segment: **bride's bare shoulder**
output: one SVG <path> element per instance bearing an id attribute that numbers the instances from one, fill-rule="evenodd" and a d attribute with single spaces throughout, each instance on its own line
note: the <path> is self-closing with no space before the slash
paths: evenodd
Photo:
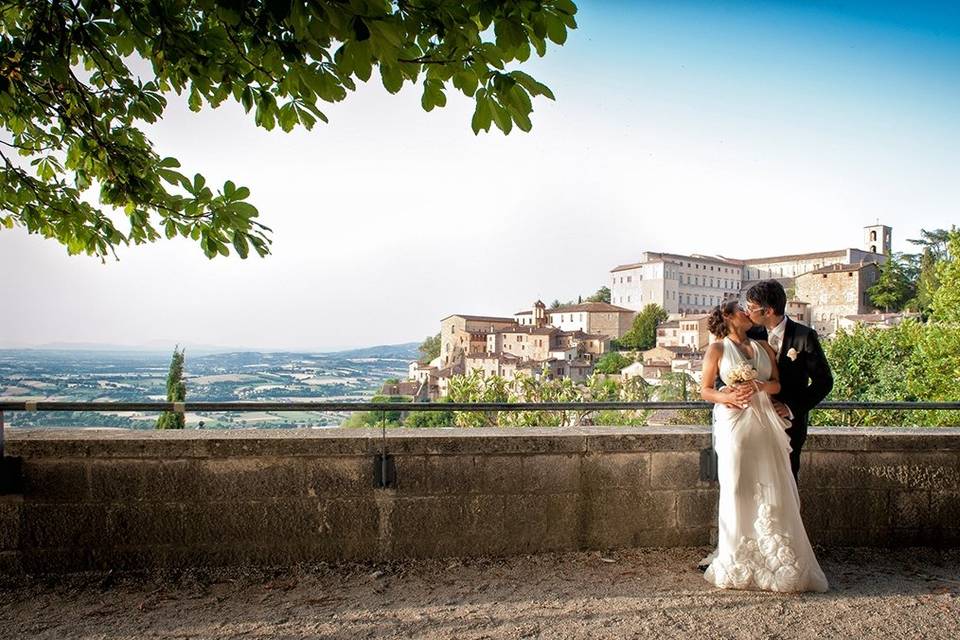
<path id="1" fill-rule="evenodd" d="M 716 341 L 708 345 L 705 353 L 705 357 L 718 356 L 722 353 L 723 349 L 722 341 Z"/>

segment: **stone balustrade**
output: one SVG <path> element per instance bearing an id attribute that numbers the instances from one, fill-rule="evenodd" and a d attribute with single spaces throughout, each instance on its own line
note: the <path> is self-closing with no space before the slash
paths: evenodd
<path id="1" fill-rule="evenodd" d="M 488 555 L 496 556 L 554 551 L 654 546 L 706 546 L 714 540 L 718 485 L 703 478 L 701 463 L 711 440 L 708 427 L 691 427 L 389 430 L 385 439 L 375 430 L 116 431 L 112 430 L 7 430 L 7 455 L 20 458 L 21 493 L 0 497 L 0 572 L 64 572 L 93 569 L 144 569 L 174 567 Z M 814 428 L 804 450 L 800 486 L 804 519 L 814 544 L 960 546 L 960 429 Z M 386 489 L 376 487 L 377 456 L 385 445 L 391 459 L 394 484 Z"/>

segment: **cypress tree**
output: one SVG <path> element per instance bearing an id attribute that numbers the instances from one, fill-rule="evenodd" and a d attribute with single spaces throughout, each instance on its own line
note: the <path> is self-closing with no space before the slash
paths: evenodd
<path id="1" fill-rule="evenodd" d="M 166 384 L 168 402 L 184 402 L 186 393 L 183 379 L 184 350 L 179 350 L 175 347 L 172 358 Z M 156 429 L 183 429 L 185 425 L 185 417 L 183 413 L 165 412 L 160 415 L 156 424 Z"/>

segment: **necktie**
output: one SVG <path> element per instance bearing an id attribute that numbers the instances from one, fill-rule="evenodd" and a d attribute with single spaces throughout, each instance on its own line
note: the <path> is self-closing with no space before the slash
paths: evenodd
<path id="1" fill-rule="evenodd" d="M 776 334 L 770 336 L 769 344 L 776 353 L 779 354 L 782 339 L 780 335 Z"/>

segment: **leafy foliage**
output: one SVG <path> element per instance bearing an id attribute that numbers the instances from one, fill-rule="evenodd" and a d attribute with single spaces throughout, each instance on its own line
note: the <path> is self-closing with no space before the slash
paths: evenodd
<path id="1" fill-rule="evenodd" d="M 879 280 L 866 291 L 874 305 L 887 311 L 902 311 L 915 297 L 916 292 L 915 285 L 917 277 L 916 269 L 910 259 L 900 253 L 887 255 L 887 259 L 880 267 Z"/>
<path id="2" fill-rule="evenodd" d="M 953 230 L 949 233 L 947 245 L 947 256 L 936 265 L 936 275 L 937 287 L 932 297 L 931 306 L 932 317 L 936 320 L 952 323 L 960 323 L 960 230 Z"/>
<path id="3" fill-rule="evenodd" d="M 834 385 L 829 400 L 878 401 L 960 401 L 960 326 L 943 323 L 923 323 L 907 321 L 888 329 L 856 327 L 851 331 L 840 330 L 833 339 L 824 342 L 824 348 L 834 374 Z M 939 426 L 960 424 L 958 412 L 942 411 L 905 412 L 901 411 L 832 411 L 818 410 L 813 413 L 813 424 Z"/>
<path id="4" fill-rule="evenodd" d="M 312 128 L 318 120 L 327 121 L 320 104 L 339 102 L 377 70 L 385 90 L 396 94 L 406 83 L 422 86 L 421 106 L 427 111 L 445 106 L 450 90 L 474 99 L 473 131 L 531 129 L 532 97 L 554 98 L 550 90 L 525 72 L 507 67 L 547 53 L 547 41 L 562 45 L 576 24 L 572 0 L 520 0 L 508 3 L 477 0 L 456 3 L 365 0 L 12 0 L 4 4 L 0 24 L 0 142 L 0 227 L 20 226 L 64 244 L 70 254 L 111 255 L 118 245 L 182 236 L 198 242 L 207 256 L 269 252 L 269 228 L 260 223 L 248 189 L 229 181 L 214 191 L 201 174 L 189 179 L 176 159 L 159 157 L 141 128 L 162 118 L 170 92 L 186 96 L 192 111 L 236 100 L 264 129 Z M 99 207 L 90 204 L 89 189 L 99 189 Z M 110 214 L 124 217 L 128 229 L 122 231 Z"/>
<path id="5" fill-rule="evenodd" d="M 449 397 L 450 402 L 524 402 L 529 403 L 613 401 L 640 402 L 650 398 L 649 386 L 639 377 L 624 381 L 592 375 L 585 385 L 578 385 L 568 378 L 547 379 L 545 375 L 538 378 L 519 373 L 514 380 L 508 381 L 498 376 L 485 376 L 477 370 L 468 374 L 451 378 Z M 619 425 L 630 424 L 645 425 L 650 413 L 648 410 L 595 412 L 585 410 L 581 411 L 469 412 L 454 412 L 456 426 L 465 427 L 521 426 L 571 426 L 587 424 Z"/>
<path id="6" fill-rule="evenodd" d="M 611 292 L 609 288 L 605 286 L 602 286 L 592 295 L 587 298 L 587 302 L 601 302 L 609 304 L 611 303 Z"/>
<path id="7" fill-rule="evenodd" d="M 619 374 L 622 369 L 630 365 L 633 361 L 618 352 L 608 352 L 599 358 L 594 368 L 594 372 L 606 374 Z"/>
<path id="8" fill-rule="evenodd" d="M 184 402 L 186 395 L 185 385 L 183 381 L 184 351 L 175 347 L 172 357 L 166 384 L 166 396 L 168 402 Z M 183 429 L 185 425 L 185 417 L 183 413 L 165 412 L 159 416 L 156 425 L 156 429 Z"/>
<path id="9" fill-rule="evenodd" d="M 656 304 L 647 304 L 634 319 L 631 329 L 618 340 L 618 347 L 626 349 L 644 350 L 653 348 L 656 343 L 656 330 L 659 324 L 668 319 L 668 314 L 663 308 Z"/>
<path id="10" fill-rule="evenodd" d="M 418 348 L 421 355 L 420 362 L 427 363 L 440 356 L 441 348 L 441 337 L 439 333 L 435 335 L 426 337 Z"/>

